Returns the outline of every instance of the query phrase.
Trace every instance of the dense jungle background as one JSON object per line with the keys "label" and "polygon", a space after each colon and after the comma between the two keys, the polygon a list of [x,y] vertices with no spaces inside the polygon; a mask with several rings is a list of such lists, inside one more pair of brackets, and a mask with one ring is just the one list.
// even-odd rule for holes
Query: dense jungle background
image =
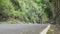
{"label": "dense jungle background", "polygon": [[0,24],[12,24],[25,23],[34,23],[32,24],[37,23],[39,24],[40,22],[41,24],[46,23],[59,24],[60,24],[60,20],[59,22],[60,18],[60,0],[0,0]]}

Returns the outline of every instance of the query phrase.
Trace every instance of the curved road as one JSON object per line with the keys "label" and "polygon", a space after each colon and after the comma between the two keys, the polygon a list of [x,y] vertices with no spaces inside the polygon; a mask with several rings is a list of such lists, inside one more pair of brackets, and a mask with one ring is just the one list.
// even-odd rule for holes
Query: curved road
{"label": "curved road", "polygon": [[41,32],[46,28],[48,24],[33,24],[35,25],[31,24],[22,24],[24,25],[20,24],[22,25],[16,24],[1,24],[0,27],[0,34],[40,34],[40,32]]}

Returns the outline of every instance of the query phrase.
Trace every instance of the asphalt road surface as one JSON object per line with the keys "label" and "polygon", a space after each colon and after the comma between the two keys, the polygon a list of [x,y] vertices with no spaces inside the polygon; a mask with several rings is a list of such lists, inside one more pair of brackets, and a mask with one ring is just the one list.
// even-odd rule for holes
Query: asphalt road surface
{"label": "asphalt road surface", "polygon": [[48,24],[33,24],[35,25],[31,24],[22,24],[24,25],[20,24],[22,25],[16,24],[1,24],[0,27],[0,34],[40,34],[40,32],[41,32],[46,28]]}

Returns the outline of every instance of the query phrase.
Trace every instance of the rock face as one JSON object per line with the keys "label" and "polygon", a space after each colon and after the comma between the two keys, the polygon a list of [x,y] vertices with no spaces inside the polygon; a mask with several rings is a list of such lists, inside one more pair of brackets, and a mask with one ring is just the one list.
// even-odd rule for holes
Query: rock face
{"label": "rock face", "polygon": [[53,18],[54,22],[54,24],[60,24],[60,0],[55,0],[54,3],[53,7],[54,5],[54,11],[53,11],[55,15]]}

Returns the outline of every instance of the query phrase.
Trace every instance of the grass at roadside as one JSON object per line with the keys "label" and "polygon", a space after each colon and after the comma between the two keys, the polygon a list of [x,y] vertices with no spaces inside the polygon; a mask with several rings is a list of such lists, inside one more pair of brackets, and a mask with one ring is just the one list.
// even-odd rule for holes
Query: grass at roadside
{"label": "grass at roadside", "polygon": [[48,34],[54,34],[54,29],[49,29],[47,33]]}
{"label": "grass at roadside", "polygon": [[12,21],[2,21],[4,22],[0,22],[0,24],[16,24],[16,22]]}

